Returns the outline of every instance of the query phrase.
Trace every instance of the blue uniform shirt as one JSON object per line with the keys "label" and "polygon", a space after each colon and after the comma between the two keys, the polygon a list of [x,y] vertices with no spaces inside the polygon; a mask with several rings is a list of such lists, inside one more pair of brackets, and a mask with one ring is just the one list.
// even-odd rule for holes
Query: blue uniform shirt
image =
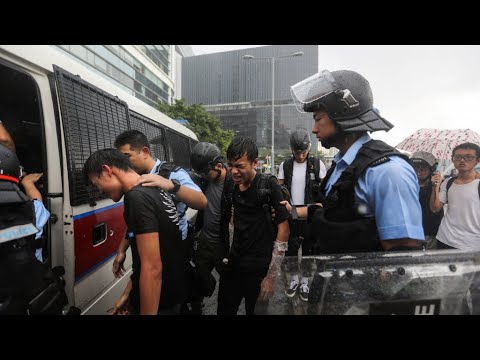
{"label": "blue uniform shirt", "polygon": [[[43,232],[43,228],[47,222],[50,216],[50,214],[48,210],[47,210],[42,202],[38,200],[33,200],[36,221],[35,225],[39,230],[36,234],[35,239],[39,239]],[[36,258],[40,261],[43,262],[42,251],[41,247],[40,249],[36,249],[35,254]]]}
{"label": "blue uniform shirt", "polygon": [[[367,168],[360,177],[355,188],[355,205],[364,205],[365,215],[375,217],[380,240],[386,240],[404,238],[410,238],[424,241],[424,235],[422,223],[422,213],[419,201],[419,186],[416,175],[412,167],[403,159],[397,156],[391,156],[389,161],[377,166]],[[345,154],[337,153],[334,159],[336,166],[326,186],[326,194],[330,192],[332,185],[336,183],[343,171],[352,163],[363,144],[371,140],[369,134],[363,134],[348,150]]]}
{"label": "blue uniform shirt", "polygon": [[[170,173],[169,179],[175,179],[183,186],[187,187],[196,191],[201,192],[201,190],[193,181],[189,175],[185,170],[181,169],[177,171]],[[179,219],[179,223],[180,229],[182,233],[182,240],[185,240],[187,236],[188,228],[187,220],[185,210],[187,208],[186,204],[182,202],[178,202],[176,205],[178,215],[184,214]],[[157,159],[155,164],[150,173],[152,174],[156,174],[158,169],[163,162]],[[175,199],[175,195],[171,194],[173,199]]]}

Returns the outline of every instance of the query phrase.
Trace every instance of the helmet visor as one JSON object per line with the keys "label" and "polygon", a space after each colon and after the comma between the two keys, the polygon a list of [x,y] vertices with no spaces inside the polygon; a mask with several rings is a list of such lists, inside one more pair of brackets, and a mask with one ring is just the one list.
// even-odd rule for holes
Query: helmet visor
{"label": "helmet visor", "polygon": [[304,113],[304,107],[327,95],[339,89],[332,74],[327,70],[323,70],[307,78],[290,87],[292,97],[299,112]]}

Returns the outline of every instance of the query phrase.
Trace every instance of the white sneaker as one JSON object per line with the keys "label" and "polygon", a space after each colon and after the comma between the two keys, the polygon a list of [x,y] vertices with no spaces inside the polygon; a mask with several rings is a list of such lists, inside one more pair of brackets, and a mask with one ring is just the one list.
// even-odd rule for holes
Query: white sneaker
{"label": "white sneaker", "polygon": [[300,298],[304,301],[308,301],[309,289],[308,284],[304,283],[303,282],[300,286]]}
{"label": "white sneaker", "polygon": [[285,294],[289,297],[293,297],[296,293],[298,289],[299,285],[298,281],[292,280],[288,289],[285,290]]}

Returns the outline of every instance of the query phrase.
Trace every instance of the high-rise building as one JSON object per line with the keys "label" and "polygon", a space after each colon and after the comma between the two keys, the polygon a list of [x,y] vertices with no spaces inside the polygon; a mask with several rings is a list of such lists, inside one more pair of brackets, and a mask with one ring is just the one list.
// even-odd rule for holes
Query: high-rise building
{"label": "high-rise building", "polygon": [[[271,102],[272,98],[272,56],[274,59],[274,134],[276,154],[280,155],[279,150],[289,150],[289,134],[299,128],[312,129],[312,114],[302,114],[297,111],[290,94],[290,86],[317,72],[318,72],[318,45],[275,45],[218,53],[187,57],[183,58],[182,81],[182,95],[188,105],[202,103],[209,112],[221,120],[225,129],[233,129],[237,134],[250,137],[256,140],[258,147],[271,148],[272,112]],[[312,133],[312,149],[317,149],[317,141]],[[304,56],[289,56],[302,51]],[[243,55],[252,55],[248,60]]]}
{"label": "high-rise building", "polygon": [[83,64],[119,87],[155,108],[159,102],[172,104],[173,100],[181,98],[181,57],[194,54],[188,45],[53,45],[61,49],[73,59]]}

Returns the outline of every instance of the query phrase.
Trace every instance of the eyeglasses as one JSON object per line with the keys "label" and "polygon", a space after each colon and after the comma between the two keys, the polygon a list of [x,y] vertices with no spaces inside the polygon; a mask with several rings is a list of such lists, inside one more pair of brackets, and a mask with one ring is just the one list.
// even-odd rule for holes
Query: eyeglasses
{"label": "eyeglasses", "polygon": [[455,161],[459,161],[463,159],[464,160],[467,162],[469,162],[473,161],[476,157],[477,156],[466,154],[468,155],[461,155],[457,154],[452,157],[452,159]]}

